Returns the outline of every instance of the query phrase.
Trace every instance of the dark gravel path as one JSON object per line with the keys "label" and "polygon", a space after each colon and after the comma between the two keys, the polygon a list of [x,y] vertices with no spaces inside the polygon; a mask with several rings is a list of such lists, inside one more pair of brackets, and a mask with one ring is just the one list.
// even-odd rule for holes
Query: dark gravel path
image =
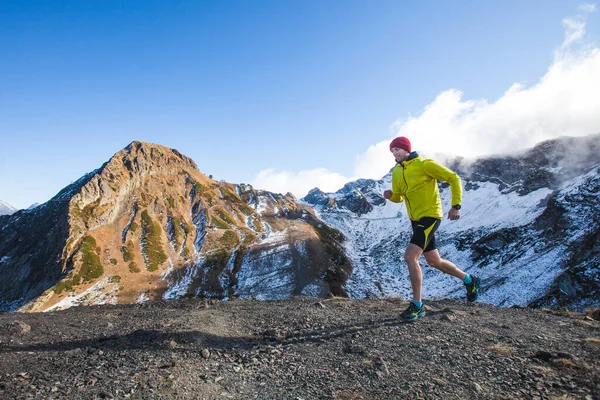
{"label": "dark gravel path", "polygon": [[139,305],[80,307],[58,312],[33,314],[0,313],[0,399],[89,399],[106,398],[157,399],[438,399],[598,399],[600,395],[600,323],[575,314],[564,314],[513,308],[509,309],[447,300],[427,302],[428,316],[414,323],[401,323],[398,316],[407,304],[397,299],[374,300],[318,299],[298,298],[273,302],[243,301],[220,302],[197,300]]}

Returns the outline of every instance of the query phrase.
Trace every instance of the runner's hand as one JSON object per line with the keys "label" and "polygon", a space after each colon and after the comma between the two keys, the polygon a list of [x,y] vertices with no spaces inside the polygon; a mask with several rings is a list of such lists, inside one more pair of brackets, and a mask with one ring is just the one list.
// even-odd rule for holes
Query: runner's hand
{"label": "runner's hand", "polygon": [[391,190],[385,190],[383,193],[384,198],[389,199],[391,198],[393,193],[392,192]]}
{"label": "runner's hand", "polygon": [[448,219],[453,220],[458,220],[460,217],[460,210],[458,210],[452,207],[449,211],[448,214]]}

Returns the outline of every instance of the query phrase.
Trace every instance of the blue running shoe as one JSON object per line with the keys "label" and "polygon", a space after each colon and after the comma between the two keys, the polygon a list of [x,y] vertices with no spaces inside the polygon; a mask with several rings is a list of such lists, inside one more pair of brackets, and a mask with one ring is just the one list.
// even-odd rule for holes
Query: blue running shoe
{"label": "blue running shoe", "polygon": [[467,301],[469,302],[473,302],[477,300],[478,296],[478,291],[480,284],[480,278],[475,275],[471,275],[473,281],[469,284],[465,284],[466,289],[467,293]]}
{"label": "blue running shoe", "polygon": [[413,321],[424,316],[425,316],[425,312],[424,307],[425,306],[419,307],[411,301],[408,307],[400,316],[405,322]]}

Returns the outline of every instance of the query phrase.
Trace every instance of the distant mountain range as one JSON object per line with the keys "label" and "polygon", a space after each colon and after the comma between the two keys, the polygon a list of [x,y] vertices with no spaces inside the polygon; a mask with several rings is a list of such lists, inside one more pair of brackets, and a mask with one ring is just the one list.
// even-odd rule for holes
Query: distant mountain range
{"label": "distant mountain range", "polygon": [[[109,303],[130,303],[190,297],[278,299],[298,295],[323,297],[327,295],[361,297],[410,296],[410,285],[402,255],[411,231],[403,204],[389,203],[381,195],[390,185],[390,174],[379,181],[364,179],[348,183],[336,193],[325,193],[316,188],[300,201],[290,194],[283,195],[258,190],[249,185],[217,182],[201,173],[194,162],[176,150],[142,142],[133,142],[97,170],[89,173],[40,206],[0,218],[0,310],[52,310],[78,305]],[[600,306],[600,134],[583,138],[563,138],[542,143],[520,154],[474,160],[456,159],[448,165],[464,178],[463,215],[459,221],[443,221],[436,237],[441,254],[467,271],[483,277],[481,301],[507,306],[512,305],[579,309]],[[461,282],[424,265],[424,294],[425,298],[464,297]],[[449,205],[449,188],[440,183],[445,210]]]}
{"label": "distant mountain range", "polygon": [[3,215],[10,215],[14,213],[17,209],[13,207],[9,204],[5,202],[0,200],[0,216]]}

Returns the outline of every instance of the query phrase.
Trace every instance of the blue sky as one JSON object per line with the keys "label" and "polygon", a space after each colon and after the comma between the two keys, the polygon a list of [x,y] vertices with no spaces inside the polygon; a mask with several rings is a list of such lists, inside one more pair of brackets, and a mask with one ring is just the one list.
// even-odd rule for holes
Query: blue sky
{"label": "blue sky", "polygon": [[[453,137],[460,145],[454,153],[473,156],[490,153],[489,139],[511,132],[519,145],[563,133],[588,134],[600,132],[600,122],[593,117],[592,89],[598,94],[597,79],[580,85],[566,84],[596,67],[600,21],[593,3],[554,0],[433,2],[327,0],[323,1],[0,1],[0,199],[20,209],[49,199],[66,185],[98,167],[134,139],[175,148],[194,159],[202,172],[233,183],[252,183],[260,188],[303,195],[310,186],[336,191],[346,180],[361,176],[380,178],[393,163],[384,147],[395,134],[407,134],[418,145],[434,151],[455,150],[443,140]],[[558,114],[540,100],[573,86],[580,88],[569,97],[579,108],[546,128],[540,122]],[[555,101],[553,107],[571,110],[574,106]],[[517,82],[516,94],[507,92]],[[569,42],[569,32],[575,32],[575,40]]]}

